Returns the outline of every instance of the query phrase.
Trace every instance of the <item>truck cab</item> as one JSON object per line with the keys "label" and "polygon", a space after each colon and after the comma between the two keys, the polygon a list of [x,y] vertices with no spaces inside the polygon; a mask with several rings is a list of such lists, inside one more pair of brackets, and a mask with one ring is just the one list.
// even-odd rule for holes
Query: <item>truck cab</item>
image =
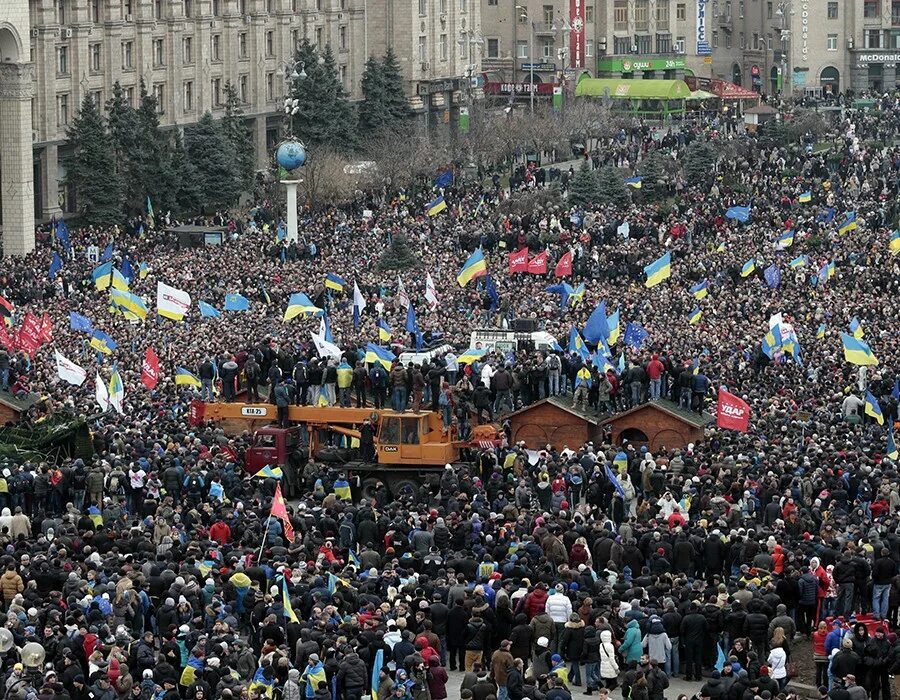
{"label": "truck cab", "polygon": [[281,428],[274,426],[269,426],[258,429],[254,434],[252,444],[245,452],[245,469],[247,473],[253,475],[266,466],[275,466],[288,467],[290,456],[294,453],[300,444],[300,427]]}

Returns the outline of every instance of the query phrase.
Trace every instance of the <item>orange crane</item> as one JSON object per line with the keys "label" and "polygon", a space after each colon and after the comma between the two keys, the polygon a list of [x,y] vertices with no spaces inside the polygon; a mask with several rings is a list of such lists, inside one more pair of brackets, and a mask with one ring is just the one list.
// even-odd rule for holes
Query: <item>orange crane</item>
{"label": "orange crane", "polygon": [[[198,425],[206,421],[219,423],[229,432],[254,431],[253,440],[245,455],[245,469],[252,474],[267,466],[282,466],[286,471],[303,465],[302,451],[319,461],[337,463],[358,481],[361,493],[370,497],[378,481],[384,482],[395,496],[413,490],[425,479],[450,464],[460,464],[462,452],[468,448],[500,445],[501,439],[496,427],[489,424],[474,426],[470,440],[459,440],[455,426],[445,433],[440,414],[435,412],[395,412],[389,409],[345,408],[330,406],[289,406],[288,411],[289,428],[276,427],[277,408],[273,404],[209,403],[195,400],[190,407],[190,424]],[[336,435],[345,436],[349,445],[360,438],[360,428],[367,418],[374,428],[374,461],[354,460],[355,450],[332,447]]]}

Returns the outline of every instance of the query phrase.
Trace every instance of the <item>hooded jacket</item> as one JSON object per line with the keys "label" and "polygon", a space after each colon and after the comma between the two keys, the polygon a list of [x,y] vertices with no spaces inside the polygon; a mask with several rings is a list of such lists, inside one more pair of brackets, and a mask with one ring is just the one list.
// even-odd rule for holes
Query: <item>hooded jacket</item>
{"label": "hooded jacket", "polygon": [[600,637],[601,642],[599,650],[600,664],[600,674],[601,678],[608,679],[617,678],[619,671],[619,667],[615,657],[615,648],[612,642],[612,633],[608,630],[601,630]]}

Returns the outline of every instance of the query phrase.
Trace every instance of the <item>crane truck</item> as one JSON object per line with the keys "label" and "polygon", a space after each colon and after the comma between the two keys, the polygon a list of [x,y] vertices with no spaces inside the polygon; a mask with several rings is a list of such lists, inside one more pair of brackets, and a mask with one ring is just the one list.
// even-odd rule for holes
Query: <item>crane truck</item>
{"label": "crane truck", "polygon": [[[226,432],[252,431],[252,442],[244,456],[244,469],[252,475],[267,466],[280,466],[286,471],[295,470],[286,480],[289,489],[294,476],[309,458],[338,465],[357,484],[360,495],[371,498],[379,482],[384,483],[394,496],[413,495],[420,484],[449,464],[455,467],[466,466],[464,459],[466,450],[476,447],[492,447],[501,444],[502,436],[493,424],[474,426],[468,440],[460,440],[455,427],[444,432],[440,414],[435,412],[396,412],[386,409],[327,406],[289,406],[287,428],[276,425],[277,408],[273,404],[212,403],[195,400],[190,406],[190,421],[193,426],[208,422],[220,424]],[[374,427],[374,461],[361,461],[358,450],[334,448],[335,438],[346,437],[347,445],[360,438],[360,427],[367,418]]]}

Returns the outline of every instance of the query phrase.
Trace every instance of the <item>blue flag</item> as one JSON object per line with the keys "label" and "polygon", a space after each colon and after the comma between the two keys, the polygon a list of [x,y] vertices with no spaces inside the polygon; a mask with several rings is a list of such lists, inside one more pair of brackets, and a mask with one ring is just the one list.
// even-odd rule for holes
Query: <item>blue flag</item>
{"label": "blue flag", "polygon": [[717,659],[715,665],[715,670],[721,673],[722,669],[723,669],[726,662],[726,656],[721,644],[722,643],[717,643]]}
{"label": "blue flag", "polygon": [[499,295],[495,285],[490,274],[486,278],[486,292],[491,302],[490,311],[496,311],[499,305]]}
{"label": "blue flag", "polygon": [[201,317],[208,318],[216,318],[221,316],[221,314],[216,308],[209,304],[201,300],[199,303],[199,308],[201,313]]}
{"label": "blue flag", "polygon": [[895,379],[894,387],[891,393],[894,399],[900,402],[900,379]]}
{"label": "blue flag", "polygon": [[49,269],[48,276],[50,280],[54,279],[56,275],[62,267],[62,261],[58,253],[54,251]]}
{"label": "blue flag", "polygon": [[135,276],[132,265],[130,261],[126,255],[120,267],[120,271],[125,278],[131,283]]}
{"label": "blue flag", "polygon": [[617,477],[615,475],[610,468],[609,463],[604,465],[606,475],[609,480],[614,487],[616,491],[623,500],[625,497],[625,493],[623,488]]}
{"label": "blue flag", "polygon": [[629,322],[627,325],[624,337],[625,344],[632,348],[639,349],[648,336],[647,331],[639,323],[633,322]]}
{"label": "blue flag", "polygon": [[111,241],[106,247],[102,253],[100,261],[102,262],[106,262],[112,259],[113,253],[113,244]]}
{"label": "blue flag", "polygon": [[93,327],[91,321],[86,317],[75,312],[70,312],[69,315],[71,329],[76,331],[85,332],[91,334],[93,333]]}
{"label": "blue flag", "polygon": [[750,205],[746,206],[734,206],[726,210],[726,218],[737,220],[742,223],[746,223],[750,218]]}
{"label": "blue flag", "polygon": [[405,325],[406,330],[411,333],[416,333],[418,330],[415,311],[412,303],[411,302],[407,308],[407,313]]}
{"label": "blue flag", "polygon": [[64,220],[60,219],[56,224],[56,235],[58,239],[62,244],[67,253],[71,251],[71,242],[68,228]]}
{"label": "blue flag", "polygon": [[453,184],[454,176],[452,169],[448,169],[443,172],[436,178],[434,183],[436,187],[441,188],[445,188]]}
{"label": "blue flag", "polygon": [[780,269],[775,263],[766,268],[764,272],[764,277],[769,287],[774,289],[779,286],[782,277]]}
{"label": "blue flag", "polygon": [[601,301],[589,318],[584,327],[582,332],[585,340],[591,343],[605,342],[609,335],[609,329],[607,319],[605,301]]}
{"label": "blue flag", "polygon": [[224,311],[245,311],[249,310],[250,306],[249,300],[239,293],[230,293],[225,295]]}

